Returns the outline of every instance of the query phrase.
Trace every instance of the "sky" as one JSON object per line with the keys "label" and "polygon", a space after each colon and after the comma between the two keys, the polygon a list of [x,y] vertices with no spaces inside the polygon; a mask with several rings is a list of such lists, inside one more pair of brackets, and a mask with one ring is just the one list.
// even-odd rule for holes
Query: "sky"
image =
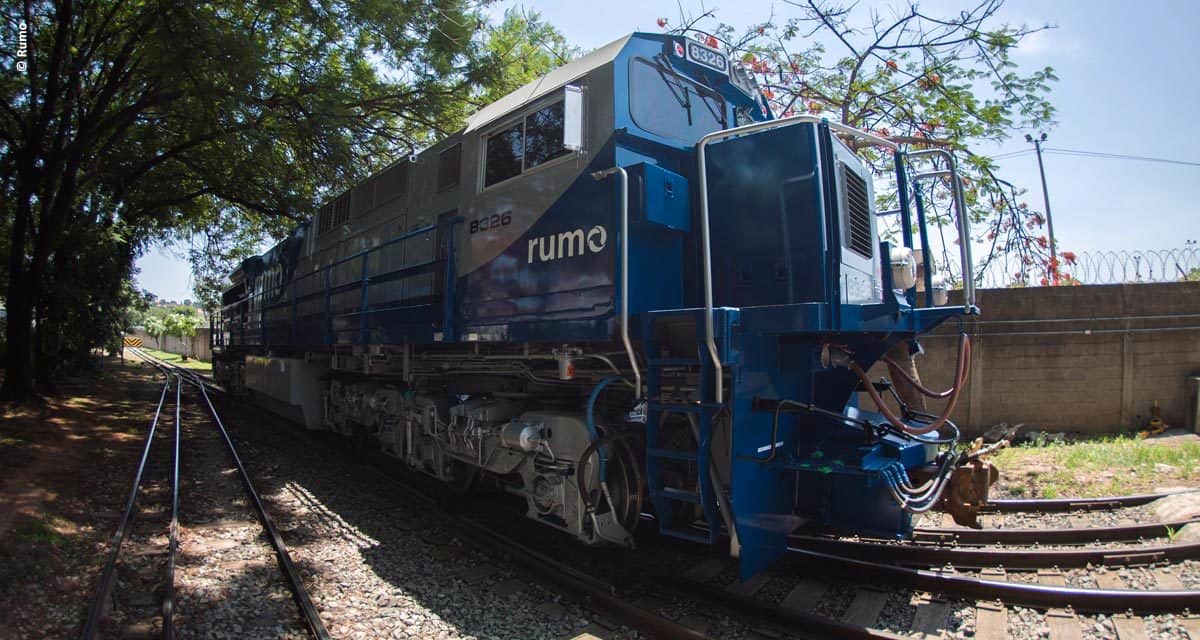
{"label": "sky", "polygon": [[[1008,0],[1000,13],[1003,22],[1036,26],[1048,23],[1057,27],[1030,36],[1012,55],[1022,72],[1052,66],[1059,78],[1051,93],[1057,124],[1047,129],[1045,147],[1161,158],[1200,163],[1200,120],[1195,117],[1200,100],[1200,4],[1187,0],[1144,0],[1134,5],[1113,0],[1070,1]],[[1080,251],[1182,248],[1188,240],[1200,240],[1200,202],[1194,188],[1200,181],[1200,166],[1090,158],[1047,153],[1044,160],[1055,233],[1060,250]],[[488,10],[498,17],[505,9],[519,7],[538,12],[574,44],[588,51],[633,31],[661,32],[655,22],[661,16],[677,24],[681,6],[692,15],[711,9],[721,21],[740,27],[761,23],[773,14],[779,19],[799,13],[789,3],[764,0],[705,0],[607,0],[598,4],[576,0],[508,2],[493,4]],[[189,265],[172,249],[155,246],[138,261],[140,286],[165,299],[181,300],[192,297]],[[1029,152],[999,160],[999,176],[1029,191],[1023,197],[1033,208],[1044,209],[1036,156]],[[981,152],[999,155],[1031,148],[1021,131],[1004,144],[977,147]],[[941,0],[920,2],[923,12],[945,15],[967,5]],[[883,11],[895,3],[862,1],[860,7],[876,5]]]}

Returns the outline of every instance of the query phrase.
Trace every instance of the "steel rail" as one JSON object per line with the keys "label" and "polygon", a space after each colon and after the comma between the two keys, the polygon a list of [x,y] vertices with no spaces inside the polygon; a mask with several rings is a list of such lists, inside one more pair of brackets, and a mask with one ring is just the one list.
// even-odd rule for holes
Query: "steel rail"
{"label": "steel rail", "polygon": [[1104,589],[1085,589],[982,579],[969,576],[909,568],[789,547],[791,561],[802,562],[809,567],[858,579],[868,576],[873,580],[887,581],[914,589],[942,594],[966,600],[998,600],[1010,604],[1041,608],[1064,608],[1069,606],[1079,611],[1098,612],[1124,612],[1165,613],[1200,610],[1200,591],[1181,590],[1148,591]]}
{"label": "steel rail", "polygon": [[207,393],[207,387],[217,387],[193,372],[172,365],[143,352],[135,351],[138,356],[146,359],[155,366],[165,367],[198,389],[219,432],[226,444],[245,487],[254,505],[259,519],[276,554],[279,564],[294,598],[311,633],[319,640],[327,640],[331,639],[309,594],[304,586],[297,569],[283,540],[252,482],[236,448]]}
{"label": "steel rail", "polygon": [[165,592],[162,605],[163,619],[163,640],[174,640],[174,596],[175,590],[174,581],[176,558],[178,549],[180,468],[181,434],[181,404],[182,378],[176,373],[176,393],[172,482],[172,499],[167,571],[164,587]]}
{"label": "steel rail", "polygon": [[1011,499],[991,500],[980,509],[986,512],[1010,513],[1017,512],[1038,512],[1043,513],[1082,510],[1099,510],[1138,506],[1150,503],[1165,497],[1182,493],[1194,492],[1196,490],[1181,490],[1159,493],[1089,498],[1027,499]]}
{"label": "steel rail", "polygon": [[1107,542],[1148,538],[1169,537],[1171,532],[1191,523],[1200,521],[1196,518],[1176,521],[1089,528],[1035,529],[914,529],[912,540],[919,542],[954,543],[976,545],[999,544],[1085,544],[1101,541]]}
{"label": "steel rail", "polygon": [[330,636],[324,625],[316,608],[304,585],[284,542],[253,484],[236,448],[207,393],[205,382],[191,382],[199,389],[211,415],[232,456],[243,482],[245,488],[252,499],[261,523],[266,531],[269,540],[276,553],[278,561],[287,579],[295,600],[300,608],[306,623],[314,636],[320,640],[329,640]]}
{"label": "steel rail", "polygon": [[170,378],[165,376],[164,383],[157,406],[149,427],[144,445],[124,511],[112,539],[110,552],[101,572],[96,591],[96,595],[89,608],[88,615],[81,636],[82,640],[92,640],[99,630],[99,623],[106,611],[108,602],[115,582],[115,567],[137,498],[160,416],[170,385]]}
{"label": "steel rail", "polygon": [[791,545],[811,551],[899,565],[932,567],[950,565],[957,567],[978,568],[1001,566],[1010,569],[1032,569],[1062,567],[1078,568],[1092,565],[1123,566],[1200,558],[1200,543],[1173,544],[1137,547],[1042,549],[1016,548],[958,547],[918,544],[853,541],[809,536],[793,536],[788,540]]}

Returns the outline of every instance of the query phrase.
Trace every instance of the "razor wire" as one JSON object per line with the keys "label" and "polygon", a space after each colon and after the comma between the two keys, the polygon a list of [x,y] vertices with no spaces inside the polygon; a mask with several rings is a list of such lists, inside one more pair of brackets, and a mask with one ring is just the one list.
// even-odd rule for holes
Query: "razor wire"
{"label": "razor wire", "polygon": [[[1077,253],[1063,252],[1059,254],[1064,281],[1059,283],[1090,285],[1175,282],[1189,280],[1200,280],[1200,247],[1186,247],[1174,249],[1087,251]],[[1050,284],[1046,279],[1046,268],[1042,265],[1024,263],[1018,256],[1000,255],[993,257],[986,268],[976,273],[977,285],[983,288],[1004,288],[1026,286],[1044,286]]]}

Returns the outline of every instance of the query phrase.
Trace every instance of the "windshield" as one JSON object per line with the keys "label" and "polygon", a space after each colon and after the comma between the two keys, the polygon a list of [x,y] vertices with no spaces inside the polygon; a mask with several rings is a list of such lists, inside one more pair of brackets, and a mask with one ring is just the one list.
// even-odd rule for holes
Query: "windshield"
{"label": "windshield", "polygon": [[630,63],[630,112],[635,123],[641,128],[652,133],[690,143],[694,142],[707,133],[726,128],[725,101],[713,91],[687,78],[680,76],[664,65],[640,58],[634,58]]}

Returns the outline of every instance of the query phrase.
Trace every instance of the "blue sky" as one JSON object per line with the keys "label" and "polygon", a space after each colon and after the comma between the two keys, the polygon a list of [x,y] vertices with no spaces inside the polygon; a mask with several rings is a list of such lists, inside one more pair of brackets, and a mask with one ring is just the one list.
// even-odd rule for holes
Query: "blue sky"
{"label": "blue sky", "polygon": [[[1049,130],[1048,147],[1156,157],[1200,162],[1200,120],[1195,117],[1200,98],[1200,2],[1148,0],[1133,5],[1112,0],[1041,2],[1030,0],[1008,0],[1000,14],[1008,24],[1055,24],[1057,28],[1030,36],[1013,57],[1025,70],[1053,66],[1060,79],[1051,92],[1059,125]],[[1044,159],[1059,248],[1072,250],[1181,248],[1187,240],[1200,240],[1200,205],[1194,185],[1200,184],[1200,167],[1086,158],[1047,154]],[[567,1],[501,2],[488,9],[498,14],[515,5],[535,10],[564,33],[569,41],[585,49],[595,48],[634,30],[660,31],[654,21],[661,16],[677,23],[680,3],[675,0],[608,0],[598,3]],[[138,261],[140,285],[161,297],[178,300],[192,297],[189,266],[167,249],[154,248]],[[763,0],[707,1],[704,6],[715,10],[720,20],[739,26],[761,23],[773,12],[779,18],[797,14],[788,3]],[[1029,153],[1001,160],[1001,177],[1029,190],[1025,197],[1031,207],[1043,208],[1036,159]],[[1030,147],[1019,134],[1005,144],[979,148],[998,155]],[[963,3],[922,1],[922,10],[943,15],[967,6]],[[699,13],[701,3],[681,0],[686,11]],[[860,6],[889,4],[864,1]]]}

